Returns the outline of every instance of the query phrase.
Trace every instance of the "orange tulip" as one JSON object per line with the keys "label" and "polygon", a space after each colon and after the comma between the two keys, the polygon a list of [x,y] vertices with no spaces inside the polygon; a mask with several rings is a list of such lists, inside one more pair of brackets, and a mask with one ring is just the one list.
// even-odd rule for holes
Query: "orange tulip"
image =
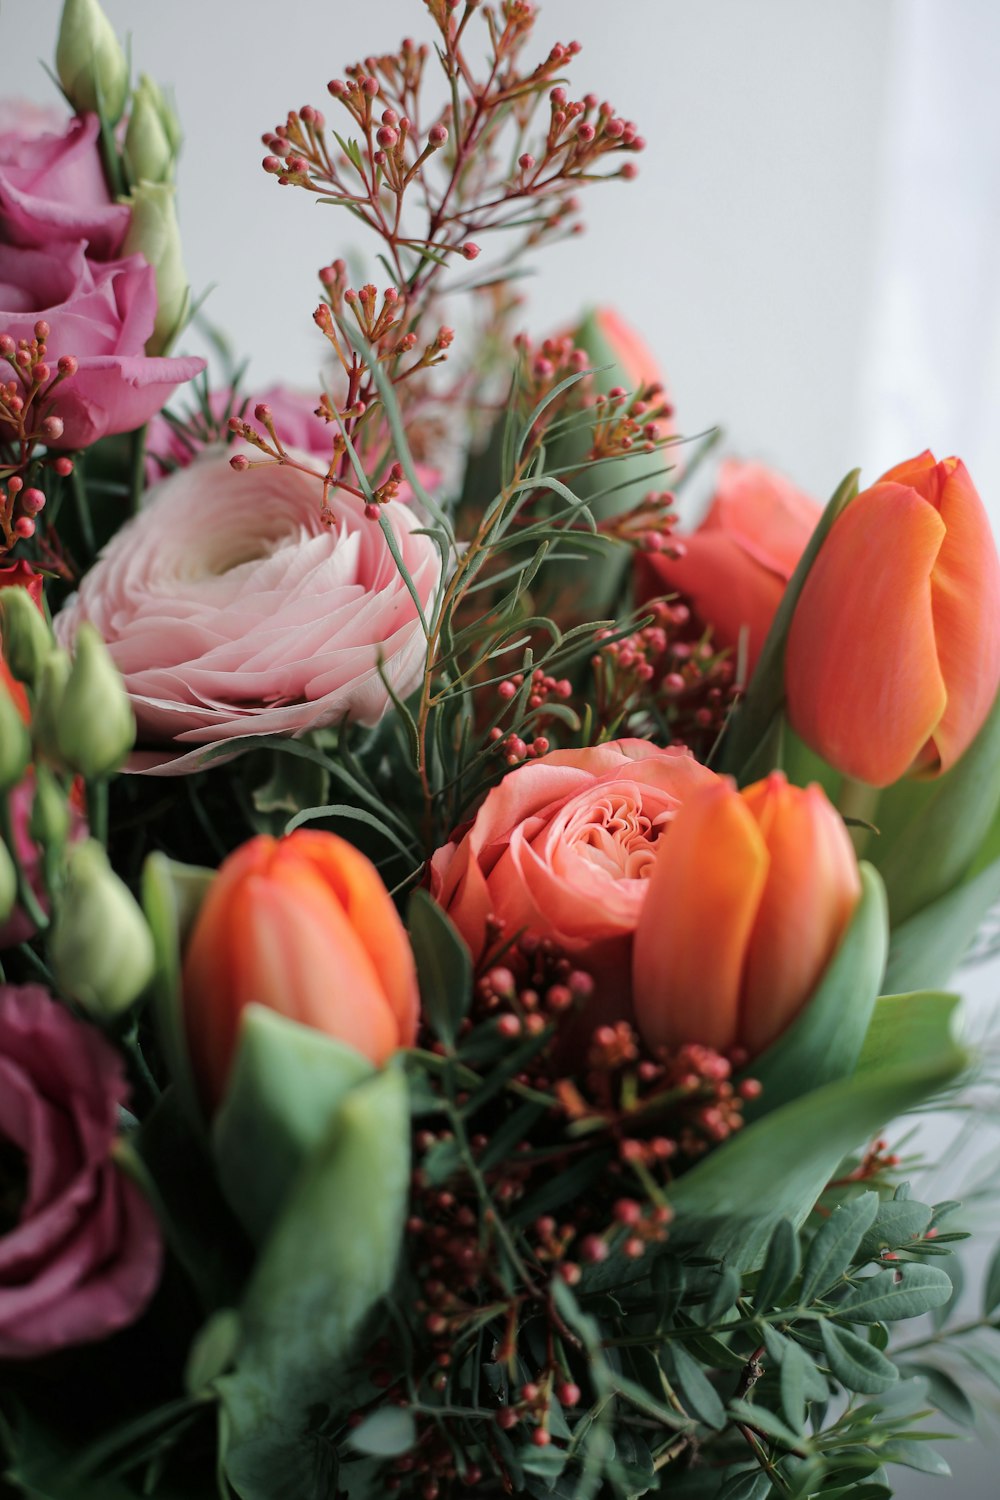
{"label": "orange tulip", "polygon": [[787,713],[794,730],[831,765],[851,777],[881,788],[911,771],[934,775],[948,770],[971,744],[987,717],[1000,687],[1000,566],[987,515],[963,463],[954,457],[938,462],[929,451],[893,469],[851,503],[834,524],[807,579],[793,616],[786,656]]}
{"label": "orange tulip", "polygon": [[199,912],[183,961],[183,1001],[186,1027],[194,1069],[207,1099],[215,1105],[222,1096],[237,1044],[241,1013],[255,1002],[345,1042],[378,1064],[416,1039],[418,999],[414,962],[407,935],[385,887],[371,862],[342,838],[324,832],[300,830],[280,840],[260,835],[239,848],[223,862]]}
{"label": "orange tulip", "polygon": [[781,772],[740,791],[724,779],[699,790],[680,806],[657,855],[633,950],[633,995],[638,1027],[651,1047],[699,1043],[724,1051],[738,1046],[755,1056],[782,1033],[814,992],[848,925],[861,894],[860,874],[846,827],[817,784],[804,789],[788,784]]}
{"label": "orange tulip", "polygon": [[716,645],[736,651],[745,630],[747,645],[747,676],[752,673],[787,584],[820,517],[821,507],[784,477],[761,464],[731,460],[722,465],[713,502],[696,532],[684,537],[684,556],[674,558],[667,553],[640,553],[637,557],[636,585],[639,604],[670,591],[677,591],[689,602],[700,623],[711,626]]}

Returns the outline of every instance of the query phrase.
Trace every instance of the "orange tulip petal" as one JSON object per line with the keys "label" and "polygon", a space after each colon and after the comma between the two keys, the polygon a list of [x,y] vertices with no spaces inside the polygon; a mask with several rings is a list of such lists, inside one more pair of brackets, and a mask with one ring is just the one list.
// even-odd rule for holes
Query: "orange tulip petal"
{"label": "orange tulip petal", "polygon": [[696,1042],[726,1050],[737,1041],[743,969],[747,947],[767,875],[768,854],[756,820],[736,791],[722,780],[698,793],[681,807],[660,846],[636,935],[633,953],[634,1006],[639,1028],[651,1047]]}
{"label": "orange tulip petal", "polygon": [[745,790],[743,799],[759,821],[770,857],[768,876],[748,948],[741,1008],[740,1042],[755,1056],[784,1031],[815,989],[841,939],[861,894],[860,876],[847,829],[818,785],[805,790],[787,784],[783,777],[774,776]]}
{"label": "orange tulip petal", "polygon": [[881,483],[855,500],[835,523],[807,579],[793,617],[786,656],[786,683],[789,717],[795,731],[837,769],[872,785],[885,786],[905,774],[941,721],[948,697],[938,663],[932,606],[931,577],[946,531],[938,512],[910,488]]}
{"label": "orange tulip petal", "polygon": [[730,460],[721,466],[714,501],[702,524],[702,531],[723,530],[732,536],[748,556],[787,581],[791,576],[822,513],[822,508],[784,476],[759,463]]}
{"label": "orange tulip petal", "polygon": [[374,865],[342,837],[304,829],[292,839],[281,841],[282,858],[294,858],[319,872],[341,906],[350,927],[374,965],[383,990],[400,1028],[397,1046],[411,1046],[416,1038],[419,1004],[415,967],[410,944],[401,920]]}
{"label": "orange tulip petal", "polygon": [[660,555],[648,559],[660,582],[660,592],[678,591],[690,602],[700,621],[711,626],[715,643],[736,652],[743,629],[747,631],[749,672],[753,670],[785,588],[786,579],[753,559],[729,533],[713,530],[702,530],[684,539],[685,555],[677,560]]}
{"label": "orange tulip petal", "polygon": [[931,598],[938,657],[948,696],[944,714],[933,735],[941,771],[946,771],[971,744],[989,713],[1000,685],[1000,568],[989,520],[963,463],[951,459],[937,467],[948,470],[941,494],[940,514],[947,530],[934,570]]}

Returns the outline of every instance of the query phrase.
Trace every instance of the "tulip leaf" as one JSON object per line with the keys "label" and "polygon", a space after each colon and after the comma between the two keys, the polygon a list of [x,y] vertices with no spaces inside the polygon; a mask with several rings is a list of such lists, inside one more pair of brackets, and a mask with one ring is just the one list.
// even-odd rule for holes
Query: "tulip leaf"
{"label": "tulip leaf", "polygon": [[472,964],[468,948],[443,910],[425,891],[418,889],[411,896],[408,911],[408,927],[417,968],[422,1011],[437,1036],[449,1048],[454,1047],[459,1027],[470,1005],[472,994]]}
{"label": "tulip leaf", "polygon": [[779,1219],[786,1218],[796,1225],[801,1224],[845,1155],[878,1131],[890,1119],[939,1091],[967,1065],[967,1054],[951,1034],[958,998],[947,994],[927,993],[904,996],[884,996],[877,1001],[856,1071],[788,1102],[745,1128],[678,1180],[669,1192],[676,1219],[671,1231],[671,1245],[696,1243],[699,1255],[721,1257],[739,1268],[759,1267]]}
{"label": "tulip leaf", "polygon": [[209,869],[177,863],[157,851],[147,858],[142,873],[142,906],[153,937],[155,966],[150,990],[158,1037],[179,1101],[191,1120],[201,1127],[203,1119],[187,1048],[181,1001],[181,957],[182,949],[215,872]]}
{"label": "tulip leaf", "polygon": [[881,836],[871,844],[870,855],[885,880],[892,924],[898,926],[952,889],[967,872],[983,844],[985,831],[992,823],[1000,807],[1000,696],[972,745],[947,773],[929,782],[906,778],[880,794],[875,817]]}
{"label": "tulip leaf", "polygon": [[[350,1366],[355,1343],[370,1312],[392,1286],[402,1235],[410,1173],[409,1107],[404,1070],[390,1066],[347,1092],[327,1133],[296,1178],[280,1218],[262,1248],[241,1307],[241,1340],[233,1373],[222,1376],[216,1384],[223,1404],[228,1478],[244,1500],[264,1500],[278,1491],[259,1487],[258,1476],[264,1470],[288,1475],[288,1494],[319,1496],[330,1492],[319,1486],[315,1465],[329,1463],[328,1432],[331,1418],[357,1399],[357,1371]],[[314,1476],[296,1487],[291,1474]]]}
{"label": "tulip leaf", "polygon": [[747,1121],[758,1118],[808,1091],[852,1073],[861,1053],[885,967],[888,939],[885,895],[880,877],[869,865],[861,863],[862,896],[850,924],[816,992],[796,1020],[770,1048],[746,1067],[746,1074],[761,1083],[761,1095],[744,1106]]}
{"label": "tulip leaf", "polygon": [[859,473],[856,469],[846,476],[828,503],[782,597],[748,689],[725,737],[717,770],[735,774],[741,785],[766,774],[774,764],[761,764],[756,751],[766,741],[785,700],[784,661],[787,638],[796,605],[807,576],[833,524],[857,493]]}
{"label": "tulip leaf", "polygon": [[212,1126],[213,1152],[223,1193],[253,1240],[260,1241],[274,1222],[305,1159],[321,1144],[347,1091],[373,1074],[373,1064],[350,1046],[264,1007],[252,1003],[242,1014],[237,1052],[226,1094]]}
{"label": "tulip leaf", "polygon": [[901,993],[920,983],[946,983],[959,965],[983,919],[1000,897],[1000,862],[998,858],[892,931],[887,968],[883,988],[888,993]]}

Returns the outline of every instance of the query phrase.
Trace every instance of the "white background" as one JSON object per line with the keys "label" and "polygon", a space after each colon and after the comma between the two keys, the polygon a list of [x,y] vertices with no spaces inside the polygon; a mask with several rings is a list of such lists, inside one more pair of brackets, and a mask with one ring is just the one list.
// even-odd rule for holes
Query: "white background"
{"label": "white background", "polygon": [[[826,497],[847,469],[862,464],[866,479],[924,447],[964,456],[1000,530],[1000,104],[1000,12],[988,0],[601,0],[545,0],[539,46],[577,38],[584,48],[571,73],[576,95],[592,89],[638,123],[649,143],[636,184],[615,183],[590,194],[588,235],[539,261],[526,318],[536,333],[565,324],[587,302],[611,302],[643,330],[669,376],[684,431],[723,423],[728,450],[777,464],[818,497]],[[216,284],[206,309],[251,363],[253,380],[311,385],[323,354],[311,322],[316,267],[360,244],[348,218],[264,177],[259,135],[306,101],[334,114],[325,83],[367,52],[391,50],[403,34],[430,35],[418,0],[104,0],[119,32],[132,31],[135,66],[174,86],[187,140],[178,178],[187,262],[195,292]],[[56,97],[35,59],[52,59],[60,0],[0,0],[0,89],[42,101]],[[957,1492],[975,1500],[996,1494],[995,1479],[979,1450],[952,1448],[953,1487],[896,1472],[900,1497]],[[981,1008],[1000,990],[995,967],[965,981]],[[959,1162],[938,1186],[950,1195],[962,1173]]]}

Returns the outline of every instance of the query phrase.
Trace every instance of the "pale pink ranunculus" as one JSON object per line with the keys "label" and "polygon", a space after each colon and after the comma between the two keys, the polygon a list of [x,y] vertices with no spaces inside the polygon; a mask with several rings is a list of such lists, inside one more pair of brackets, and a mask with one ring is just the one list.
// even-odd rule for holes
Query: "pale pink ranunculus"
{"label": "pale pink ranunculus", "polygon": [[596,979],[596,991],[588,1022],[631,1018],[631,958],[634,935],[639,922],[658,845],[677,809],[694,790],[719,778],[684,749],[661,749],[639,739],[625,739],[590,748],[555,751],[509,772],[487,796],[467,832],[432,856],[430,891],[455,924],[477,961],[485,955],[489,918],[501,922],[507,940],[522,932],[552,941]]}
{"label": "pale pink ranunculus", "polygon": [[[213,449],[148,491],[146,508],[114,536],[54,624],[60,641],[69,645],[81,621],[90,620],[101,633],[124,680],[138,723],[139,745],[156,751],[132,761],[133,768],[175,774],[199,768],[208,749],[263,734],[295,735],[348,718],[368,726],[380,719],[392,702],[378,665],[398,695],[406,696],[421,678],[426,642],[413,599],[394,562],[378,521],[366,518],[362,501],[341,491],[330,498],[336,522],[328,527],[321,518],[322,485],[318,479],[291,467],[268,464],[237,474],[230,468],[231,449]],[[412,508],[393,500],[383,510],[426,614],[440,581],[440,556],[431,538],[417,533],[423,519]]]}
{"label": "pale pink ranunculus", "polygon": [[[231,412],[259,427],[253,416],[256,405],[263,403],[270,407],[278,436],[285,447],[329,458],[333,449],[333,432],[339,430],[316,415],[319,399],[317,394],[275,385],[257,395],[246,398],[238,397],[234,406],[232,392],[228,388],[209,392],[208,402],[214,424],[223,424]],[[161,414],[152,419],[147,434],[147,479],[151,484],[177,468],[188,465],[205,446],[209,446],[222,435],[209,433],[203,442],[194,430],[182,434],[174,423]],[[199,430],[203,421],[196,413],[192,427]]]}
{"label": "pale pink ranunculus", "polygon": [[140,254],[105,263],[92,262],[81,245],[56,245],[50,250],[0,245],[0,331],[16,339],[33,339],[35,324],[40,319],[48,323],[47,356],[53,371],[61,355],[76,357],[77,371],[56,388],[49,410],[63,421],[63,435],[48,446],[69,449],[88,446],[106,435],[130,431],[142,425],[163,406],[173,390],[205,368],[202,358],[147,358],[143,348],[153,329],[157,306],[155,273]]}
{"label": "pale pink ranunculus", "polygon": [[68,119],[62,114],[18,101],[0,103],[0,240],[10,244],[55,250],[85,240],[91,259],[105,259],[118,253],[128,230],[131,214],[128,205],[113,203],[103,174],[98,143],[99,121],[93,113]]}
{"label": "pale pink ranunculus", "polygon": [[162,1242],[156,1218],[146,1198],[111,1158],[120,1108],[129,1094],[119,1055],[94,1028],[75,1019],[41,987],[0,985],[0,1139],[24,1156],[26,1171],[24,1195],[14,1226],[0,1233],[0,1360],[22,1360],[105,1337],[138,1318],[156,1289],[162,1265]]}

